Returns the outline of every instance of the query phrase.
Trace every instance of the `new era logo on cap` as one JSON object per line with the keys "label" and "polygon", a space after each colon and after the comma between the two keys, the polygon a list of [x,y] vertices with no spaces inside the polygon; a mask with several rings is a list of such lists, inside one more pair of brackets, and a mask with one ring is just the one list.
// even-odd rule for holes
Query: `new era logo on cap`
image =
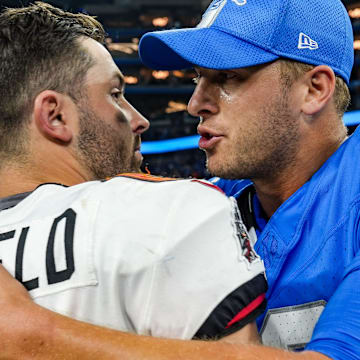
{"label": "new era logo on cap", "polygon": [[298,48],[301,49],[306,49],[315,50],[319,48],[318,43],[312,39],[307,35],[303,33],[300,33],[299,35],[299,39]]}

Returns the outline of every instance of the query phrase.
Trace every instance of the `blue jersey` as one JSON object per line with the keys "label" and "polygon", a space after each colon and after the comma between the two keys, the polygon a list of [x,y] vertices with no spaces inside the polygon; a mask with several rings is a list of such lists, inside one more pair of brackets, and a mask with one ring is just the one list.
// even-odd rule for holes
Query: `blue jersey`
{"label": "blue jersey", "polygon": [[323,165],[302,187],[280,206],[270,219],[260,228],[256,223],[261,221],[261,215],[256,208],[256,196],[252,185],[248,180],[232,181],[215,178],[214,183],[220,187],[229,195],[237,197],[240,206],[244,208],[248,202],[247,216],[251,213],[258,235],[255,249],[265,262],[269,287],[267,294],[268,306],[265,314],[258,319],[258,327],[265,344],[296,350],[304,349],[320,352],[334,359],[360,359],[360,164],[358,164],[360,151],[360,129],[358,129]]}

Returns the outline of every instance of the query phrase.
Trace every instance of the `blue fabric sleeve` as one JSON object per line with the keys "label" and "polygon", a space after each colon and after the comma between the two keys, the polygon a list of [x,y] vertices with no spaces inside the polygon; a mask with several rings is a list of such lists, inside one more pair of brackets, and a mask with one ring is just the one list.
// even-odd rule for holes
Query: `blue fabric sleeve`
{"label": "blue fabric sleeve", "polygon": [[330,299],[323,312],[314,330],[312,338],[304,350],[311,350],[319,352],[335,360],[351,360],[360,359],[360,254],[354,260],[351,266],[346,269],[344,278],[334,294]]}

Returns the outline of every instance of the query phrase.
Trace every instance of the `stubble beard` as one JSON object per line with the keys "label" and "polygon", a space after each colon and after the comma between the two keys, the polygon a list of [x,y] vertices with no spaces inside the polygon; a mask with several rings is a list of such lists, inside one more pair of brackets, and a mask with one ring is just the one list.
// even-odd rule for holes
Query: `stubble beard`
{"label": "stubble beard", "polygon": [[287,168],[292,166],[295,162],[296,156],[299,146],[299,125],[295,118],[293,119],[290,111],[287,91],[285,88],[282,93],[270,104],[264,107],[256,120],[248,119],[248,124],[257,124],[257,127],[248,127],[238,136],[236,141],[228,152],[221,155],[217,154],[218,159],[217,163],[212,162],[211,153],[207,154],[207,166],[208,170],[212,175],[228,179],[247,179],[256,180],[263,179],[268,180],[277,177]]}
{"label": "stubble beard", "polygon": [[80,129],[78,139],[78,152],[82,162],[92,175],[94,180],[105,179],[103,178],[112,177],[120,173],[129,172],[139,172],[140,165],[135,157],[134,152],[136,142],[140,141],[140,137],[132,138],[126,138],[126,134],[121,136],[118,131],[115,131],[113,127],[100,118],[86,105],[79,106],[80,116]]}

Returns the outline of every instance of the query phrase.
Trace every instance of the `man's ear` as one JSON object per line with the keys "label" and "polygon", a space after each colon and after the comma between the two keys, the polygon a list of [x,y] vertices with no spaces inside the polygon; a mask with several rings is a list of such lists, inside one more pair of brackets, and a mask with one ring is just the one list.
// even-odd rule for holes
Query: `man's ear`
{"label": "man's ear", "polygon": [[53,140],[65,143],[69,143],[73,136],[73,132],[70,121],[70,109],[67,109],[67,102],[64,95],[52,90],[46,90],[37,95],[34,104],[34,117],[35,123],[39,131],[47,137]]}
{"label": "man's ear", "polygon": [[307,92],[306,91],[304,101],[302,107],[302,111],[307,115],[314,115],[319,112],[332,100],[335,89],[336,82],[336,78],[333,70],[329,67],[324,65],[320,65],[308,72],[304,76],[304,80]]}

